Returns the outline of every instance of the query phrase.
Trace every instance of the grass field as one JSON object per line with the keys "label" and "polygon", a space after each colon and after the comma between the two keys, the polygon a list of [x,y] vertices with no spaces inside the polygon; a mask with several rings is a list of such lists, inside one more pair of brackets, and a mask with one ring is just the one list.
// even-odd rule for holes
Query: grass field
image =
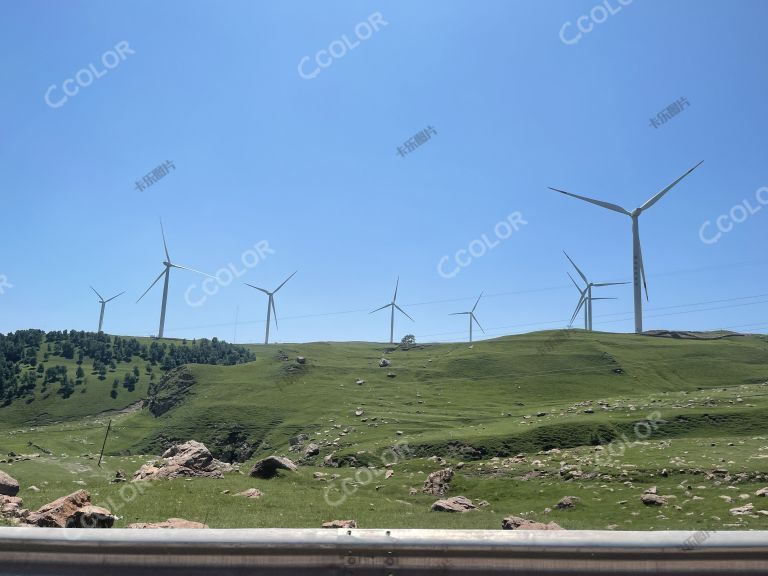
{"label": "grass field", "polygon": [[[334,518],[355,518],[362,527],[410,527],[499,528],[502,517],[512,514],[556,522],[567,528],[662,529],[768,529],[768,498],[754,497],[754,491],[768,485],[768,342],[764,336],[693,340],[617,334],[550,331],[467,344],[418,345],[406,351],[372,343],[317,343],[298,345],[250,346],[258,358],[254,362],[233,366],[188,365],[195,383],[174,399],[174,406],[157,418],[148,409],[124,410],[147,394],[148,379],[144,373],[133,396],[122,389],[116,401],[108,397],[112,379],[87,383],[88,393],[0,409],[0,452],[40,452],[40,458],[0,466],[21,482],[25,506],[32,509],[83,486],[121,518],[118,524],[178,517],[204,521],[213,527],[311,527]],[[254,455],[222,480],[201,479],[148,482],[137,493],[135,484],[109,484],[117,467],[130,473],[173,442],[196,439],[215,449],[235,442],[249,444]],[[251,479],[246,473],[254,459],[275,453],[289,455],[289,438],[303,432],[322,447],[320,455],[305,462],[298,471],[268,481]],[[429,471],[463,462],[448,493],[488,501],[489,506],[466,514],[435,513],[428,509],[436,497],[417,493]],[[408,453],[397,457],[392,478],[383,478],[382,456],[396,443],[408,445]],[[640,503],[640,494],[653,484],[670,500],[668,506],[648,508]],[[330,452],[337,458],[351,457],[375,469],[320,466]],[[102,469],[95,465],[109,419],[113,420]],[[554,506],[566,494],[581,498],[574,510],[560,511]],[[266,494],[256,501],[231,495],[255,486]],[[728,509],[752,502],[754,513],[735,517]],[[314,480],[313,472],[341,475],[336,480]],[[507,458],[525,452],[524,462],[511,463]],[[568,466],[588,476],[570,479]],[[387,358],[392,365],[380,369],[380,358]]]}

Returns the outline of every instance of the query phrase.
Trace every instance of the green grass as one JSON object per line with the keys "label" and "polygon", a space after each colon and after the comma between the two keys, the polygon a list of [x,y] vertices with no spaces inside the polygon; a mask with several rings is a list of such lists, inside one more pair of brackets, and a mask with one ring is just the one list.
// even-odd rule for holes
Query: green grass
{"label": "green grass", "polygon": [[[555,521],[568,528],[664,529],[768,527],[768,515],[732,517],[727,509],[743,504],[738,495],[747,493],[757,509],[768,509],[768,499],[751,496],[768,482],[768,348],[765,337],[752,336],[707,340],[688,340],[574,331],[569,333],[543,332],[474,343],[429,345],[391,352],[386,345],[357,343],[251,346],[258,360],[238,366],[188,366],[197,381],[178,405],[158,418],[147,410],[121,415],[114,413],[146,393],[146,374],[130,399],[121,386],[118,401],[110,399],[111,374],[100,392],[94,385],[94,404],[67,405],[77,398],[48,398],[44,427],[34,404],[0,409],[0,452],[38,452],[30,443],[53,452],[33,460],[0,466],[27,486],[37,484],[41,492],[21,491],[27,506],[34,507],[85,486],[97,503],[112,500],[123,523],[180,517],[207,522],[213,527],[314,526],[334,518],[356,518],[362,527],[499,528],[502,516],[514,514]],[[229,474],[222,480],[181,480],[155,483],[129,502],[119,496],[130,488],[107,482],[118,466],[131,472],[174,440],[197,439],[216,449],[234,432],[254,447],[254,455],[241,469],[262,455],[288,452],[288,439],[301,431],[323,446],[320,455],[296,474],[260,482],[241,474]],[[351,476],[360,468],[315,468],[330,451],[379,467],[382,452],[397,442],[406,442],[412,455],[394,466],[395,476],[361,485],[337,507],[328,506],[323,495],[328,484],[311,478],[314,470]],[[467,465],[458,472],[450,493],[489,501],[490,507],[462,515],[429,512],[434,496],[410,494],[438,464],[424,458],[435,454]],[[647,508],[639,502],[640,493],[653,483],[661,493],[678,496],[665,508]],[[579,464],[585,472],[600,472],[600,478],[565,481],[558,473],[561,463]],[[98,454],[108,418],[113,420],[103,473],[87,455]],[[745,482],[707,479],[705,472],[718,468],[751,475]],[[612,441],[624,451],[613,460],[595,459],[595,445]],[[543,512],[567,494],[582,498],[576,510]],[[228,494],[256,486],[266,494],[260,500],[245,500]],[[651,436],[639,442],[634,428],[650,418],[655,423]],[[500,464],[504,457],[525,451],[527,462],[509,467]],[[523,481],[536,459],[547,477]],[[388,369],[377,366],[383,355],[393,363]],[[306,356],[306,365],[294,363],[297,355]],[[366,412],[361,418],[353,415],[358,406]],[[278,349],[288,355],[288,361],[278,359]]]}

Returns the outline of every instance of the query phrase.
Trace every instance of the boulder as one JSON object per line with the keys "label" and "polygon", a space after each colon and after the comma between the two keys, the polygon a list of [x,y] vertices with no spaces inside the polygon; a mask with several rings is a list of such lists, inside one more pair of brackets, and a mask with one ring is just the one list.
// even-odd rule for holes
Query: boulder
{"label": "boulder", "polygon": [[[132,481],[160,479],[173,479],[183,477],[197,477],[222,478],[224,471],[228,472],[234,469],[231,465],[214,459],[212,455],[205,445],[193,439],[184,443],[172,446],[162,454],[161,459],[149,462],[141,467],[133,476]],[[117,474],[115,480],[119,482]]]}
{"label": "boulder", "polygon": [[357,528],[357,524],[355,520],[335,520],[331,521],[322,523],[322,528]]}
{"label": "boulder", "polygon": [[428,475],[428,476],[424,483],[423,492],[429,494],[441,496],[445,494],[449,489],[449,485],[454,475],[454,470],[449,467],[444,469],[436,471]]}
{"label": "boulder", "polygon": [[307,457],[315,456],[315,455],[319,454],[320,450],[320,446],[318,444],[314,443],[309,443],[311,444],[308,444],[304,451],[304,456]]}
{"label": "boulder", "polygon": [[294,462],[287,458],[276,456],[270,456],[255,463],[248,475],[252,477],[267,479],[272,478],[278,474],[278,470],[282,469],[292,471],[296,471],[297,467]]}
{"label": "boulder", "polygon": [[3,495],[0,495],[0,518],[6,519],[15,522],[22,520],[28,516],[30,512],[22,507],[23,503],[22,498]]}
{"label": "boulder", "polygon": [[19,490],[19,484],[17,480],[16,480],[6,473],[0,470],[0,495],[6,496],[10,496],[14,497],[18,494]]}
{"label": "boulder", "polygon": [[768,497],[768,487],[765,487],[760,489],[755,492],[755,495],[759,497]]}
{"label": "boulder", "polygon": [[454,512],[466,512],[477,508],[472,501],[462,496],[456,496],[450,498],[438,500],[431,507],[431,511]]}
{"label": "boulder", "polygon": [[647,506],[664,506],[668,504],[667,499],[662,496],[652,493],[644,493],[641,497],[642,503]]}
{"label": "boulder", "polygon": [[502,530],[563,530],[563,528],[554,522],[550,522],[546,524],[531,520],[518,517],[507,517],[502,520]]}
{"label": "boulder", "polygon": [[116,518],[107,509],[91,505],[90,494],[84,490],[79,491],[63,497],[43,506],[35,512],[29,514],[26,519],[27,523],[41,527],[68,528],[108,528],[112,526]]}
{"label": "boulder", "polygon": [[134,523],[127,526],[130,529],[205,529],[210,528],[205,524],[201,523],[179,518],[169,518],[168,520],[156,523]]}
{"label": "boulder", "polygon": [[115,477],[109,482],[112,483],[119,483],[126,482],[127,480],[125,471],[121,469],[118,469],[115,474]]}
{"label": "boulder", "polygon": [[557,503],[556,507],[559,509],[573,509],[580,500],[578,497],[572,496],[566,496]]}
{"label": "boulder", "polygon": [[303,444],[309,440],[309,436],[305,433],[301,433],[297,435],[289,438],[290,450],[294,451],[298,450]]}
{"label": "boulder", "polygon": [[302,356],[298,356],[295,361],[299,364],[303,364],[302,365],[306,363],[306,358]]}
{"label": "boulder", "polygon": [[382,358],[379,362],[378,364],[381,368],[390,366],[392,364],[391,363],[388,359]]}
{"label": "boulder", "polygon": [[263,494],[260,490],[255,488],[250,489],[246,490],[235,495],[238,496],[245,497],[251,499],[257,499],[263,496]]}
{"label": "boulder", "polygon": [[743,515],[747,515],[752,513],[755,507],[751,503],[745,505],[741,507],[733,508],[729,510],[730,514],[737,516]]}

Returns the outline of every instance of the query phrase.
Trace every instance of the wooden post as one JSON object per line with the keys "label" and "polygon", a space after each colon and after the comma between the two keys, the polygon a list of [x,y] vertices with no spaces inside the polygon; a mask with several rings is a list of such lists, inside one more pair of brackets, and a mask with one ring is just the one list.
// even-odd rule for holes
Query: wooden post
{"label": "wooden post", "polygon": [[97,466],[100,467],[107,439],[108,436],[111,428],[111,419],[108,424],[108,426],[103,443],[99,459]]}

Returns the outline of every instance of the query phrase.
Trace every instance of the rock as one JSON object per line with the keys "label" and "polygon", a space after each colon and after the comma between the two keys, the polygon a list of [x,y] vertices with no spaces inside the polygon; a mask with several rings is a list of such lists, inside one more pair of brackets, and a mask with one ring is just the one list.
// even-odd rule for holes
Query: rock
{"label": "rock", "polygon": [[747,515],[752,513],[755,507],[751,503],[745,505],[741,507],[733,508],[729,510],[730,514],[737,516],[743,515]]}
{"label": "rock", "polygon": [[160,460],[152,461],[144,465],[134,474],[132,481],[160,479],[172,479],[182,477],[198,477],[223,478],[222,471],[230,471],[234,468],[228,464],[215,460],[205,445],[193,439],[184,443],[173,446],[163,453]]}
{"label": "rock", "polygon": [[429,494],[441,496],[445,494],[449,490],[449,485],[454,475],[453,469],[449,467],[429,474],[424,483],[423,492]]}
{"label": "rock", "polygon": [[463,462],[458,462],[456,465],[456,469],[462,469],[465,465],[465,463]]}
{"label": "rock", "polygon": [[322,528],[357,528],[357,524],[355,520],[335,520],[322,523]]}
{"label": "rock", "polygon": [[278,474],[278,470],[282,469],[292,471],[296,471],[297,467],[294,462],[287,458],[276,456],[270,456],[255,463],[249,474],[252,477],[267,479],[272,478]]}
{"label": "rock", "polygon": [[563,530],[563,528],[554,522],[550,522],[546,524],[531,520],[518,517],[507,517],[502,520],[502,530]]}
{"label": "rock", "polygon": [[296,447],[299,447],[309,440],[309,436],[305,433],[301,433],[296,436],[289,438],[289,443],[292,449]]}
{"label": "rock", "polygon": [[396,376],[397,375],[393,372],[388,372],[387,377],[390,378],[395,378]]}
{"label": "rock", "polygon": [[295,361],[299,364],[303,364],[302,365],[306,363],[306,358],[302,356],[298,356]]}
{"label": "rock", "polygon": [[482,500],[477,503],[477,507],[480,508],[484,508],[489,506],[490,504],[489,502],[485,500]]}
{"label": "rock", "polygon": [[245,497],[251,499],[257,499],[263,496],[263,494],[260,490],[255,488],[250,489],[246,490],[235,495],[238,496]]}
{"label": "rock", "polygon": [[559,509],[573,509],[580,500],[580,498],[573,496],[566,496],[559,501],[556,506]]}
{"label": "rock", "polygon": [[363,415],[364,414],[364,410],[362,408],[358,407],[355,412],[355,416],[359,417]]}
{"label": "rock", "polygon": [[642,503],[647,506],[664,506],[668,503],[667,499],[663,497],[656,494],[650,493],[644,493],[641,497]]}
{"label": "rock", "polygon": [[386,470],[385,475],[385,479],[389,479],[394,473],[394,471],[392,470]]}
{"label": "rock", "polygon": [[767,487],[759,489],[755,493],[755,495],[759,497],[768,497],[768,487]]}
{"label": "rock", "polygon": [[6,473],[0,470],[0,495],[9,496],[16,496],[19,491],[19,484],[17,480],[16,480]]}
{"label": "rock", "polygon": [[648,494],[657,494],[657,487],[655,486],[653,486],[649,488],[643,493]]}
{"label": "rock", "polygon": [[28,516],[30,512],[22,507],[23,503],[22,498],[3,495],[0,495],[0,517],[15,522],[22,520]]}
{"label": "rock", "polygon": [[432,511],[453,512],[466,512],[477,508],[472,501],[462,496],[457,496],[439,500],[432,504],[431,509]]}
{"label": "rock", "polygon": [[68,528],[108,528],[112,526],[116,518],[106,509],[91,505],[90,494],[84,490],[79,491],[63,497],[43,506],[38,510],[30,514],[26,519],[27,523],[41,527]]}
{"label": "rock", "polygon": [[314,443],[310,443],[305,449],[304,454],[305,457],[309,457],[317,455],[320,451],[320,447],[318,444]]}
{"label": "rock", "polygon": [[545,412],[539,412],[535,415],[538,417],[543,417],[547,415],[547,413]]}
{"label": "rock", "polygon": [[156,523],[134,523],[127,526],[130,529],[205,529],[210,528],[205,524],[201,523],[179,518],[170,518],[165,521]]}
{"label": "rock", "polygon": [[127,480],[125,471],[121,469],[118,469],[115,474],[114,480],[113,478],[110,482],[111,483],[119,483],[126,482]]}
{"label": "rock", "polygon": [[391,363],[388,359],[382,358],[379,362],[378,364],[381,368],[390,366],[392,364]]}
{"label": "rock", "polygon": [[356,382],[357,385],[361,385],[365,383],[365,380],[363,379],[357,379]]}
{"label": "rock", "polygon": [[32,485],[27,489],[33,492],[39,492],[40,490],[37,486],[33,485]]}
{"label": "rock", "polygon": [[317,471],[319,472],[313,472],[313,478],[316,479],[320,480],[321,479],[326,479],[326,478],[328,475],[326,473]]}

